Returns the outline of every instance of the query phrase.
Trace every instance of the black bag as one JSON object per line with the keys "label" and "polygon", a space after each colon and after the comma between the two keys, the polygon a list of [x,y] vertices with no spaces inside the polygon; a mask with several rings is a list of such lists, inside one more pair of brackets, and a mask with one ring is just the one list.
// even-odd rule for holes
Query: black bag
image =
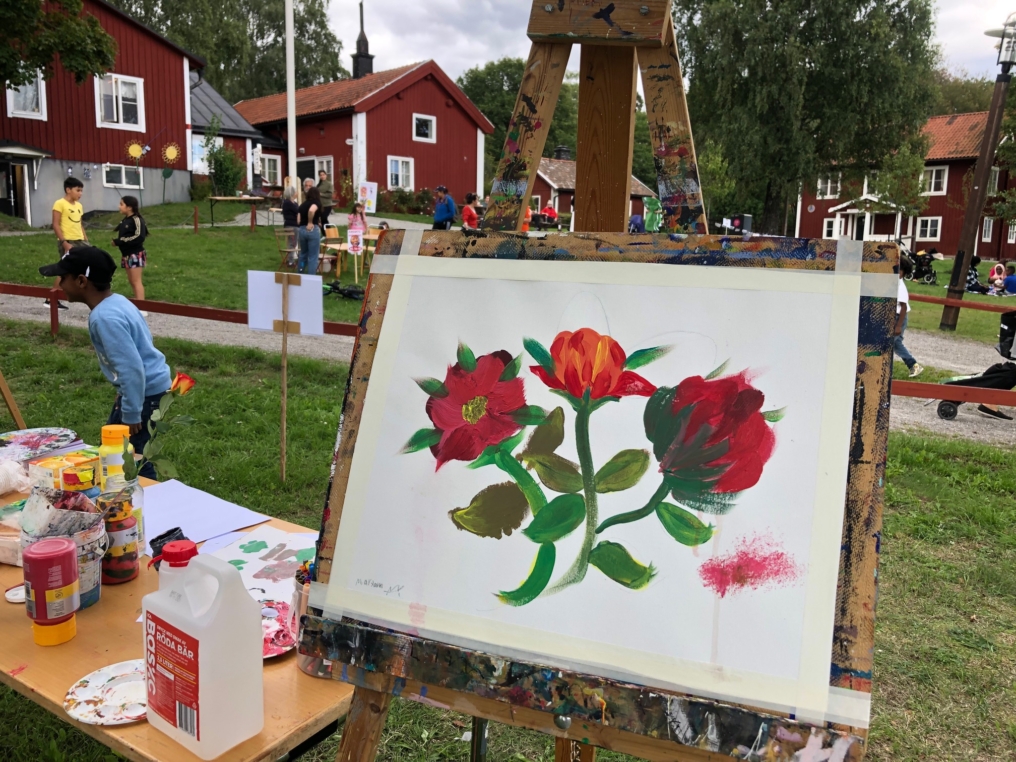
{"label": "black bag", "polygon": [[1014,340],[1016,336],[1016,311],[1010,311],[1002,314],[1000,320],[1000,341],[997,350],[1003,357],[1012,360],[1012,351]]}
{"label": "black bag", "polygon": [[1001,390],[1010,390],[1016,387],[1016,363],[1009,362],[992,365],[988,369],[978,376],[952,381],[945,382],[946,385],[952,385]]}

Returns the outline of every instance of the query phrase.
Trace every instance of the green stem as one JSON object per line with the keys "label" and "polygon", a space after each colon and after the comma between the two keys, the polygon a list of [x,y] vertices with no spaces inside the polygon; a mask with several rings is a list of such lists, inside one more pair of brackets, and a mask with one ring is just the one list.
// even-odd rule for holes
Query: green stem
{"label": "green stem", "polygon": [[595,472],[591,450],[589,432],[589,421],[592,410],[589,400],[585,399],[576,411],[576,445],[582,478],[586,512],[585,535],[577,558],[569,569],[547,593],[555,593],[583,580],[588,568],[588,558],[595,539],[598,516],[598,507],[595,483]]}
{"label": "green stem", "polygon": [[514,479],[526,498],[534,516],[548,503],[543,491],[526,469],[509,453],[498,451],[493,458],[496,465]]}
{"label": "green stem", "polygon": [[598,534],[615,525],[633,522],[645,518],[653,513],[669,492],[669,488],[665,480],[643,508],[616,515],[606,520],[596,529],[596,533]]}

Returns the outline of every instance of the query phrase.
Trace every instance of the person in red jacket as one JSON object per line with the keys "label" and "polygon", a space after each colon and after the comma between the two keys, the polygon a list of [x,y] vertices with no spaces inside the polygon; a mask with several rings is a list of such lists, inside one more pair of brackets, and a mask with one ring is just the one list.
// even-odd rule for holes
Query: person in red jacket
{"label": "person in red jacket", "polygon": [[465,196],[465,204],[462,209],[463,230],[474,230],[478,229],[479,218],[476,210],[478,198],[475,193],[467,193]]}
{"label": "person in red jacket", "polygon": [[541,213],[549,223],[556,223],[558,219],[558,214],[556,210],[548,203],[541,211]]}

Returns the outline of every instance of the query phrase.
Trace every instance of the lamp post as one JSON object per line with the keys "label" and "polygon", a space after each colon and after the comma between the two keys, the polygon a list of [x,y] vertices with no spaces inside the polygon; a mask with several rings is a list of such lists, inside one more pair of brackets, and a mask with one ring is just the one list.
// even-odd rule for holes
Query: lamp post
{"label": "lamp post", "polygon": [[294,38],[294,13],[293,0],[284,0],[285,26],[287,126],[287,151],[288,175],[298,191],[301,191],[300,184],[296,179],[297,141],[295,106],[295,61]]}
{"label": "lamp post", "polygon": [[[1011,79],[1010,70],[1016,61],[1016,13],[1009,15],[1003,28],[985,31],[987,36],[1000,38],[997,63],[1003,71],[997,76],[985,130],[981,143],[973,180],[948,290],[948,298],[961,300],[965,291],[966,278],[975,249],[977,232],[987,193],[990,174],[999,140],[1000,129],[1009,85]],[[959,307],[945,306],[939,327],[943,330],[955,330],[959,315]]]}

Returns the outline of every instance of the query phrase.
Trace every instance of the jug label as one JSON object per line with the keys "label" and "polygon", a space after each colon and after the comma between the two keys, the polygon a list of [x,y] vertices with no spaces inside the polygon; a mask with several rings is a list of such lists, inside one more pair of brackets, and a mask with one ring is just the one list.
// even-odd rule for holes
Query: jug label
{"label": "jug label", "polygon": [[148,710],[156,713],[166,722],[200,741],[199,675],[199,644],[197,639],[181,631],[150,612],[146,612],[145,631],[146,675],[148,698]]}

